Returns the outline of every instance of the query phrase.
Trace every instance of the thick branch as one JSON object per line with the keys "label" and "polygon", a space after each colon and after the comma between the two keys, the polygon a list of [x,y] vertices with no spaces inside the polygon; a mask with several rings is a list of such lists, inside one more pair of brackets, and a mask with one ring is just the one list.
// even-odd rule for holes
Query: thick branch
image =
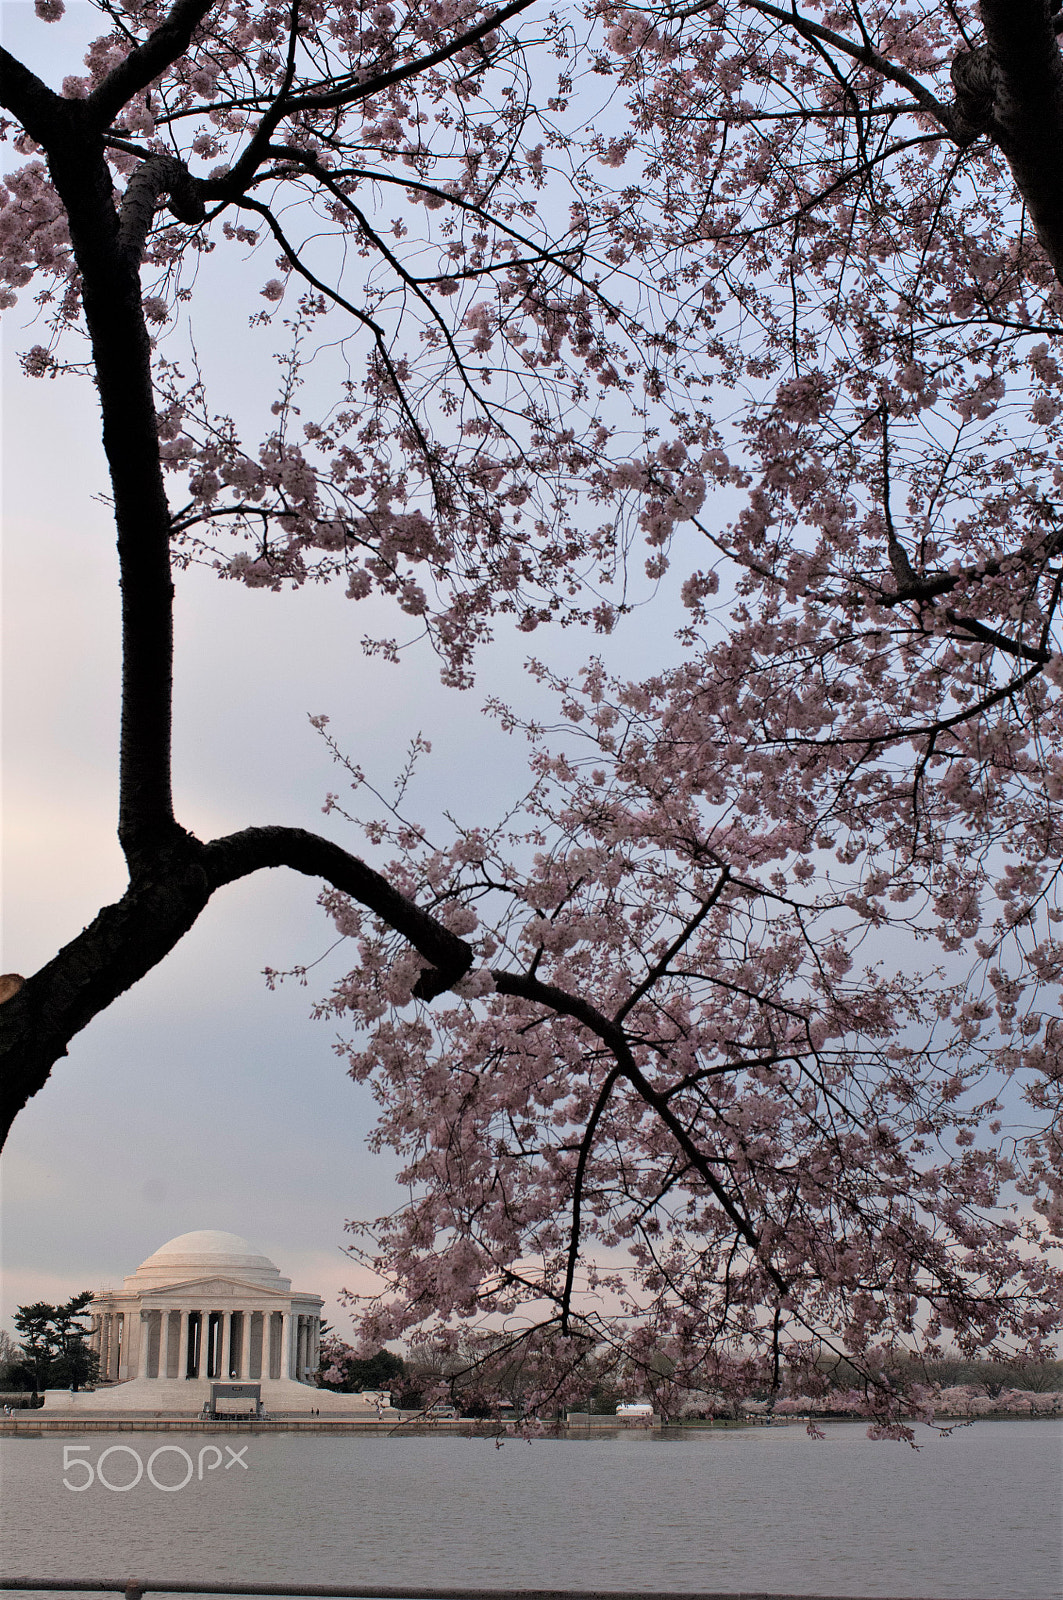
{"label": "thick branch", "polygon": [[409,941],[431,965],[422,975],[416,991],[419,998],[430,999],[448,989],[467,972],[473,959],[470,947],[371,868],[330,841],[297,827],[252,827],[207,844],[203,857],[212,890],[263,868],[284,866],[311,876],[323,879],[367,907]]}
{"label": "thick branch", "polygon": [[509,4],[488,15],[478,24],[429,53],[392,70],[380,74],[349,88],[321,94],[304,93],[292,100],[292,108],[296,110],[332,108],[351,104],[379,93],[385,89],[443,63],[495,31],[507,21],[529,8],[536,0],[512,0]]}
{"label": "thick branch", "polygon": [[146,87],[186,52],[196,29],[213,5],[215,0],[178,0],[169,13],[143,44],[134,49],[120,64],[111,71],[86,102],[93,125],[99,130],[107,127],[130,99]]}
{"label": "thick branch", "polygon": [[180,221],[196,224],[205,218],[205,207],[199,195],[197,184],[182,161],[164,152],[152,155],[142,162],[128,182],[121,203],[119,237],[121,251],[131,265],[139,266],[160,196],[164,191],[169,193],[169,209]]}
{"label": "thick branch", "polygon": [[210,896],[203,866],[193,859],[158,880],[133,885],[117,903],[104,907],[90,924],[0,1007],[0,1144],[5,1138],[16,1113],[43,1087],[55,1062],[65,1054],[70,1040],[97,1015],[161,961],[193,925]]}
{"label": "thick branch", "polygon": [[1014,656],[1046,666],[1051,659],[1051,652],[1046,648],[1036,648],[1011,639],[976,619],[965,617],[948,608],[945,615],[951,624],[978,640]]}
{"label": "thick branch", "polygon": [[85,102],[71,102],[72,131],[46,146],[53,181],[66,210],[75,257],[81,275],[83,304],[91,340],[103,426],[103,441],[113,490],[121,574],[123,644],[119,837],[134,875],[160,846],[181,835],[173,815],[170,773],[173,594],[169,552],[170,516],[160,459],[151,368],[151,347],[143,316],[139,270],[142,215],[159,172],[150,158],[143,194],[136,190],[125,241],[103,148],[86,123]]}
{"label": "thick branch", "polygon": [[97,1015],[165,958],[196,921],[216,889],[265,868],[284,866],[325,881],[364,905],[409,941],[427,961],[416,991],[421,998],[431,999],[458,981],[471,965],[472,953],[467,944],[389,884],[381,875],[331,842],[300,828],[254,827],[204,845],[184,834],[175,847],[157,852],[155,873],[146,868],[118,902],[108,907],[0,1007],[0,1144],[19,1110],[43,1087],[55,1062],[66,1053],[68,1042]]}
{"label": "thick branch", "polygon": [[0,104],[17,118],[31,138],[42,145],[53,131],[68,104],[0,45]]}
{"label": "thick branch", "polygon": [[1048,0],[982,0],[981,11],[992,72],[992,108],[990,131],[1007,160],[1041,242],[1059,279],[1063,283],[1063,65]]}
{"label": "thick branch", "polygon": [[584,1179],[594,1141],[598,1123],[606,1106],[613,1087],[621,1074],[620,1066],[616,1065],[609,1073],[600,1089],[580,1142],[577,1165],[573,1180],[570,1228],[565,1281],[561,1297],[561,1332],[568,1336],[576,1267],[578,1262],[581,1238],[581,1217]]}

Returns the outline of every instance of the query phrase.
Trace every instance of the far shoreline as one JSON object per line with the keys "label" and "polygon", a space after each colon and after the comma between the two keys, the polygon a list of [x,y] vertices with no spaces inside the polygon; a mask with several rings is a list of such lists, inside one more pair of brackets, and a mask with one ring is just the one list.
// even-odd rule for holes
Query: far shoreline
{"label": "far shoreline", "polygon": [[[71,1435],[109,1435],[129,1433],[154,1433],[208,1436],[274,1437],[280,1435],[350,1436],[396,1438],[462,1437],[519,1441],[525,1438],[558,1439],[638,1435],[654,1438],[721,1432],[830,1425],[867,1428],[869,1419],[842,1415],[788,1416],[767,1420],[763,1418],[637,1422],[618,1421],[606,1415],[588,1422],[544,1422],[542,1428],[526,1436],[505,1423],[483,1419],[429,1420],[417,1417],[401,1422],[374,1419],[280,1417],[253,1421],[165,1417],[98,1416],[80,1418],[43,1416],[40,1411],[27,1411],[17,1415],[0,1417],[0,1438],[58,1438]],[[1057,1411],[1031,1414],[1017,1412],[964,1415],[938,1414],[933,1426],[949,1432],[977,1423],[1060,1422],[1063,1416]],[[915,1419],[908,1419],[917,1427],[930,1426]]]}

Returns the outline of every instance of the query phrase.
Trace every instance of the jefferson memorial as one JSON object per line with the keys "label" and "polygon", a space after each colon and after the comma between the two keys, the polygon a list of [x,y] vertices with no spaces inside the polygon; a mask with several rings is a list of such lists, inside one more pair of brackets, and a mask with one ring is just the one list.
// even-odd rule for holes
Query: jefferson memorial
{"label": "jefferson memorial", "polygon": [[322,1297],[291,1290],[291,1280],[245,1239],[227,1232],[203,1230],[182,1234],[162,1246],[125,1279],[122,1291],[100,1290],[93,1295],[90,1347],[99,1357],[99,1388],[93,1391],[48,1390],[45,1405],[49,1413],[191,1416],[255,1409],[268,1415],[378,1416],[376,1398],[313,1388],[318,1363]]}

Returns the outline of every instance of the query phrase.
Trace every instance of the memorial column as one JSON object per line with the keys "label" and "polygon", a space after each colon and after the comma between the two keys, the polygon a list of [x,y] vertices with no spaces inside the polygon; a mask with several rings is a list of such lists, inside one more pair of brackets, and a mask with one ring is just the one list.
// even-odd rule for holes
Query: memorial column
{"label": "memorial column", "polygon": [[245,1381],[250,1380],[250,1361],[252,1312],[245,1309],[242,1313],[241,1336],[240,1377]]}
{"label": "memorial column", "polygon": [[122,1317],[120,1339],[119,1378],[129,1380],[139,1376],[139,1359],[143,1332],[142,1313],[138,1310],[135,1319],[131,1310],[125,1312]]}
{"label": "memorial column", "polygon": [[173,1308],[169,1307],[162,1312],[162,1331],[160,1347],[160,1367],[159,1374],[160,1378],[169,1379],[171,1366],[175,1366],[175,1356],[177,1336],[174,1326]]}
{"label": "memorial column", "polygon": [[180,1380],[188,1377],[188,1363],[189,1312],[181,1309],[178,1342],[177,1376]]}

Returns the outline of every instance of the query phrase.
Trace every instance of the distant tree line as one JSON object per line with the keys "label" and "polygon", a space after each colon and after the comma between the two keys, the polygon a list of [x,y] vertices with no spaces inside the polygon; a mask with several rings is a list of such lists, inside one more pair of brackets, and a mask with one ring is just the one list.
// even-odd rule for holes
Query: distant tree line
{"label": "distant tree line", "polygon": [[[367,1357],[325,1332],[317,1381],[320,1386],[348,1393],[387,1389],[397,1409],[418,1410],[440,1401],[449,1401],[463,1418],[486,1419],[502,1411],[550,1416],[558,1409],[548,1368],[535,1363],[503,1336],[467,1334],[460,1341],[418,1345],[406,1358],[384,1348]],[[583,1361],[584,1396],[566,1408],[601,1416],[614,1415],[620,1402],[645,1399],[663,1421],[693,1415],[738,1419],[748,1399],[771,1403],[774,1392],[767,1388],[752,1394],[737,1386],[733,1394],[722,1388],[699,1394],[678,1382],[673,1362],[662,1352],[649,1349],[637,1363],[602,1346]],[[879,1376],[901,1393],[927,1387],[946,1389],[964,1385],[993,1399],[1008,1389],[1044,1394],[1063,1391],[1063,1361],[976,1361],[954,1356],[932,1360],[884,1361]],[[863,1385],[863,1374],[843,1358],[822,1360],[820,1404],[830,1410],[830,1397],[848,1396]],[[783,1401],[808,1392],[808,1372],[794,1373],[783,1366],[773,1398]]]}
{"label": "distant tree line", "polygon": [[[979,1389],[994,1398],[1006,1389],[1019,1389],[1034,1393],[1063,1392],[1063,1360],[1017,1360],[1013,1362],[969,1360],[956,1356],[929,1360],[893,1361],[882,1369],[896,1385],[904,1389],[916,1384],[928,1384],[948,1388],[963,1386]],[[834,1388],[843,1389],[855,1386],[862,1380],[848,1362],[843,1360],[823,1366]]]}

